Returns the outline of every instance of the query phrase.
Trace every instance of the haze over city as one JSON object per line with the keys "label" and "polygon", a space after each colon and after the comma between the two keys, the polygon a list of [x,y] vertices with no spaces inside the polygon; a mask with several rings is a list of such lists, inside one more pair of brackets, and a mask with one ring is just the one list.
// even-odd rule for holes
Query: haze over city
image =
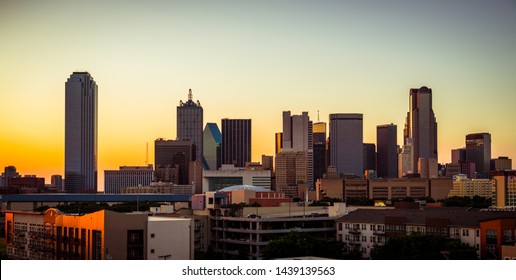
{"label": "haze over city", "polygon": [[204,1],[111,1],[107,3],[100,1],[1,1],[0,6],[0,34],[4,41],[0,55],[0,126],[3,131],[0,141],[0,166],[15,165],[21,174],[34,174],[48,178],[53,174],[64,174],[64,119],[65,81],[73,71],[89,71],[98,85],[99,187],[103,186],[103,169],[117,169],[119,165],[143,165],[146,159],[146,143],[149,143],[149,164],[154,162],[153,140],[160,137],[176,139],[176,106],[187,99],[188,89],[192,88],[194,100],[199,100],[204,110],[204,122],[219,122],[223,118],[251,118],[253,123],[252,161],[260,161],[261,154],[274,155],[274,133],[281,131],[282,111],[291,111],[294,115],[308,110],[311,120],[327,122],[330,113],[362,113],[364,117],[364,143],[376,143],[376,125],[391,123],[398,125],[398,144],[402,144],[403,127],[408,109],[409,89],[427,86],[433,89],[433,107],[438,125],[438,154],[440,163],[450,162],[450,149],[464,147],[467,133],[490,132],[492,139],[492,157],[505,156],[516,158],[514,121],[516,59],[513,52],[516,47],[516,3],[512,1],[433,1],[429,3],[406,1],[325,1],[321,2],[301,1],[220,2]]}

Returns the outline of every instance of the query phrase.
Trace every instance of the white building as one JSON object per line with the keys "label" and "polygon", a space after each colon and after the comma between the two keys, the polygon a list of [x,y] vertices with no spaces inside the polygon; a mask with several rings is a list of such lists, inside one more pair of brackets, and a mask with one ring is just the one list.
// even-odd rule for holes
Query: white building
{"label": "white building", "polygon": [[203,170],[203,192],[214,191],[230,186],[241,185],[251,185],[265,188],[271,190],[271,170],[246,170],[243,168],[238,168],[231,165],[224,165],[218,170]]}
{"label": "white building", "polygon": [[190,260],[194,259],[194,220],[190,218],[180,218],[166,217],[152,216],[148,218],[147,227],[148,239],[147,250],[147,259],[152,260]]}
{"label": "white building", "polygon": [[461,174],[453,176],[453,188],[449,192],[448,197],[458,196],[461,197],[470,197],[479,196],[487,198],[495,198],[495,190],[493,186],[493,181],[489,179],[470,179],[464,174]]}
{"label": "white building", "polygon": [[104,192],[111,194],[117,194],[122,193],[122,189],[125,187],[138,186],[138,185],[147,186],[153,181],[154,177],[154,173],[152,163],[147,166],[120,166],[119,170],[104,170],[105,175]]}

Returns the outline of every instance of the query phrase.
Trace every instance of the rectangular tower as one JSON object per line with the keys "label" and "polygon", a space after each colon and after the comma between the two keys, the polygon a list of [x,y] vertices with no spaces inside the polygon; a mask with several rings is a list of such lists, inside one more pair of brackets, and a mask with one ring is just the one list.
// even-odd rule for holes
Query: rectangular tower
{"label": "rectangular tower", "polygon": [[191,89],[189,89],[188,101],[184,102],[180,101],[180,104],[177,108],[177,140],[190,140],[194,146],[195,151],[193,161],[202,161],[203,149],[203,109],[199,101],[195,102],[191,99],[193,98]]}
{"label": "rectangular tower", "polygon": [[330,114],[329,129],[329,135],[330,141],[329,145],[330,155],[330,165],[336,167],[337,176],[344,174],[353,174],[357,176],[363,176],[363,114]]}
{"label": "rectangular tower", "polygon": [[411,139],[412,145],[412,171],[418,170],[417,164],[420,158],[431,159],[438,159],[437,154],[437,124],[432,105],[432,89],[425,87],[410,89],[409,108],[407,115],[404,133],[404,145],[408,145]]}
{"label": "rectangular tower", "polygon": [[377,128],[377,171],[378,177],[385,178],[398,178],[398,157],[397,134],[397,126],[391,123],[392,124],[378,125]]}
{"label": "rectangular tower", "polygon": [[97,98],[98,87],[91,75],[87,72],[74,72],[68,79],[65,85],[65,191],[73,193],[97,193],[97,187],[97,116],[98,109]]}
{"label": "rectangular tower", "polygon": [[222,119],[222,134],[221,157],[221,164],[233,164],[238,167],[245,167],[245,163],[251,161],[251,119]]}
{"label": "rectangular tower", "polygon": [[491,135],[488,133],[477,133],[466,135],[466,160],[475,163],[476,167],[477,178],[490,178],[490,171],[491,149]]}

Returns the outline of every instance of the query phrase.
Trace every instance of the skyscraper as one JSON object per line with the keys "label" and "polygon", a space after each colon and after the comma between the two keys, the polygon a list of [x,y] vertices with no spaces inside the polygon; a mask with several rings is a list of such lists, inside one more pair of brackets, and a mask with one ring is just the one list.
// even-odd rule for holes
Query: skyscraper
{"label": "skyscraper", "polygon": [[490,171],[491,149],[491,135],[488,133],[477,133],[466,135],[466,160],[471,162],[475,162],[477,178],[490,178]]}
{"label": "skyscraper", "polygon": [[202,161],[203,149],[203,109],[199,101],[193,102],[192,97],[193,99],[192,90],[189,88],[188,101],[184,102],[180,99],[180,104],[177,108],[177,140],[190,140],[194,146],[195,150],[195,156],[194,161]]}
{"label": "skyscraper", "polygon": [[363,114],[330,114],[329,119],[329,135],[330,141],[329,145],[330,155],[330,165],[335,167],[337,172],[337,176],[344,174],[353,174],[357,176],[363,176]]}
{"label": "skyscraper", "polygon": [[364,143],[363,146],[363,170],[372,170],[376,171],[376,148],[375,144],[371,143]]}
{"label": "skyscraper", "polygon": [[326,150],[326,122],[318,122],[313,124],[313,154],[314,162],[313,166],[314,180],[312,181],[316,182],[318,178],[319,179],[323,178],[323,176],[326,172],[326,165],[327,161],[326,156],[327,151]]}
{"label": "skyscraper", "polygon": [[98,89],[97,85],[90,74],[87,72],[74,72],[68,79],[65,85],[65,191],[75,193],[93,193],[97,192],[97,136]]}
{"label": "skyscraper", "polygon": [[407,113],[406,122],[404,130],[404,145],[409,145],[411,138],[412,146],[412,164],[412,171],[418,171],[418,161],[420,158],[431,159],[437,159],[437,122],[432,107],[432,90],[426,87],[422,87],[418,89],[410,89],[409,108],[409,112]]}
{"label": "skyscraper", "polygon": [[377,128],[377,171],[378,177],[385,178],[398,178],[398,157],[397,134],[397,126],[391,123],[392,124],[378,125]]}
{"label": "skyscraper", "polygon": [[220,131],[216,123],[207,123],[204,130],[203,134],[203,168],[206,170],[216,170],[221,166],[220,159],[221,161],[220,155],[220,151],[221,147],[220,147],[222,140],[222,136]]}
{"label": "skyscraper", "polygon": [[251,119],[222,119],[222,134],[221,157],[221,164],[233,164],[238,167],[245,167],[245,163],[251,161]]}
{"label": "skyscraper", "polygon": [[283,126],[282,151],[305,152],[307,162],[303,165],[307,167],[306,174],[306,183],[309,188],[313,188],[313,176],[314,178],[313,169],[313,124],[308,115],[308,112],[302,112],[302,115],[291,115],[291,111],[283,111]]}

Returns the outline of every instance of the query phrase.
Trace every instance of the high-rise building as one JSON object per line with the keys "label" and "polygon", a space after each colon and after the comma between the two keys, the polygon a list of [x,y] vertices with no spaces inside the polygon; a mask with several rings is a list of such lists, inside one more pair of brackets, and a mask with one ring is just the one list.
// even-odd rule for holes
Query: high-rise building
{"label": "high-rise building", "polygon": [[304,151],[296,151],[298,152],[292,151],[283,151],[276,155],[276,187],[296,186],[299,184],[306,184],[307,180],[307,153]]}
{"label": "high-rise building", "polygon": [[314,165],[313,163],[314,183],[319,179],[323,178],[323,176],[326,172],[327,156],[326,157],[327,152],[326,147],[326,122],[318,122],[313,124],[313,157]]}
{"label": "high-rise building", "polygon": [[221,164],[232,164],[238,167],[245,167],[245,163],[251,161],[251,119],[222,119],[222,134],[221,157]]}
{"label": "high-rise building", "polygon": [[493,175],[493,183],[495,191],[495,198],[493,204],[498,207],[516,207],[516,170],[502,170],[500,171],[494,171],[492,175]]}
{"label": "high-rise building", "polygon": [[[155,157],[156,181],[169,181],[177,184],[186,185],[191,183],[189,179],[190,173],[190,163],[192,160],[195,152],[191,140],[166,140],[161,138],[156,140],[155,141]],[[172,171],[172,175],[168,174]]]}
{"label": "high-rise building", "polygon": [[262,165],[264,170],[272,170],[274,169],[274,165],[273,156],[263,155],[262,156]]}
{"label": "high-rise building", "polygon": [[154,171],[151,163],[147,166],[120,166],[118,170],[105,170],[104,173],[105,174],[104,179],[105,180],[104,187],[104,192],[108,194],[121,194],[124,187],[147,186],[152,182],[154,178]]}
{"label": "high-rise building", "polygon": [[51,185],[55,187],[57,190],[62,191],[64,190],[63,185],[63,180],[61,175],[52,175],[51,178]]}
{"label": "high-rise building", "polygon": [[477,133],[466,135],[466,160],[471,162],[475,162],[476,168],[476,178],[490,178],[490,170],[491,148],[491,135],[488,133]]}
{"label": "high-rise building", "polygon": [[204,130],[203,134],[203,168],[206,170],[217,170],[221,165],[220,151],[221,147],[220,146],[222,142],[222,136],[220,131],[216,123],[207,123]]}
{"label": "high-rise building", "polygon": [[2,173],[2,177],[0,181],[0,186],[9,186],[9,179],[11,178],[15,178],[20,177],[20,174],[16,171],[16,167],[14,166],[6,166],[4,169],[4,173]]}
{"label": "high-rise building", "polygon": [[275,133],[275,153],[276,155],[281,152],[283,143],[283,133],[281,132],[277,132],[279,133]]}
{"label": "high-rise building", "polygon": [[500,156],[499,158],[493,159],[490,160],[490,169],[491,171],[508,170],[512,169],[512,159],[511,159],[507,157]]}
{"label": "high-rise building", "polygon": [[195,152],[193,160],[196,161],[201,161],[203,153],[203,109],[199,101],[193,102],[192,97],[193,99],[192,90],[189,88],[188,101],[184,102],[180,101],[180,104],[177,108],[177,140],[190,140],[194,146]]}
{"label": "high-rise building", "polygon": [[337,172],[337,176],[344,174],[353,174],[357,176],[363,176],[363,114],[330,114],[329,119],[329,135],[330,165],[335,167]]}
{"label": "high-rise building", "polygon": [[372,143],[364,143],[363,146],[363,170],[366,171],[375,171],[376,169],[376,145]]}
{"label": "high-rise building", "polygon": [[452,162],[450,163],[457,163],[461,162],[466,161],[466,149],[464,148],[458,148],[456,149],[452,149],[451,152],[451,156]]}
{"label": "high-rise building", "polygon": [[432,90],[426,87],[422,87],[418,89],[410,89],[409,108],[409,112],[407,113],[406,122],[404,130],[404,145],[408,145],[410,138],[412,143],[412,171],[418,170],[417,166],[419,158],[432,159],[438,159],[437,152],[437,122],[432,107]]}
{"label": "high-rise building", "polygon": [[377,173],[378,177],[385,178],[398,178],[398,156],[397,133],[397,126],[391,123],[392,124],[378,125],[377,128]]}
{"label": "high-rise building", "polygon": [[305,152],[307,162],[303,165],[307,167],[306,174],[306,183],[309,188],[313,188],[314,184],[313,183],[314,174],[313,169],[314,164],[313,157],[313,124],[308,115],[308,112],[304,112],[300,115],[291,115],[291,111],[283,111],[283,139],[282,151]]}
{"label": "high-rise building", "polygon": [[74,72],[68,79],[65,85],[65,191],[75,193],[97,193],[97,162],[98,156],[97,152],[98,106],[98,87],[92,76],[87,72]]}

